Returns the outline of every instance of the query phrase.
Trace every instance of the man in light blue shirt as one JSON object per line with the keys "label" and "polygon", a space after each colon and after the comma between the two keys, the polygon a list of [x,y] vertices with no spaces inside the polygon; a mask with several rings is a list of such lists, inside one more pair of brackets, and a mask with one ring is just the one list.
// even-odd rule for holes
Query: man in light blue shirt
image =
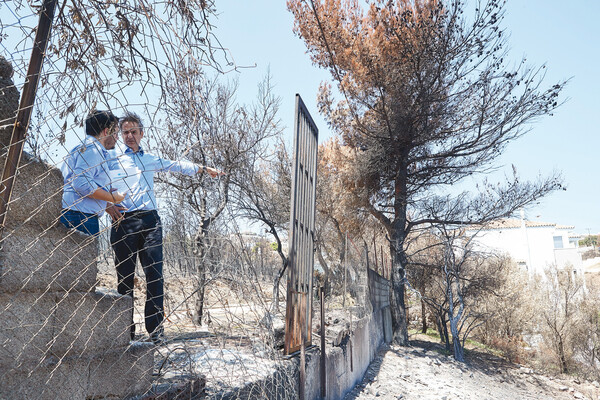
{"label": "man in light blue shirt", "polygon": [[86,136],[83,142],[70,151],[61,167],[64,180],[62,203],[63,210],[59,221],[69,228],[74,228],[90,235],[97,235],[99,231],[98,216],[102,214],[106,208],[108,202],[117,203],[125,198],[122,195],[111,191],[110,186],[111,180],[107,161],[108,157],[107,149],[114,148],[116,141],[116,132],[118,119],[110,111],[94,111],[87,118],[85,122]]}
{"label": "man in light blue shirt", "polygon": [[[111,230],[111,244],[114,251],[119,294],[133,296],[135,265],[139,257],[146,279],[145,327],[154,343],[161,344],[164,340],[162,322],[164,318],[163,295],[163,265],[162,228],[160,219],[156,210],[157,204],[154,189],[154,174],[158,172],[175,172],[191,175],[204,171],[212,177],[218,176],[220,171],[188,162],[167,160],[146,152],[140,144],[144,134],[142,121],[139,116],[133,113],[128,113],[119,120],[123,141],[111,154],[118,166],[118,171],[112,174],[113,185],[127,195],[122,204],[127,210],[122,214],[109,207],[107,211],[115,222]],[[131,326],[131,338],[134,339],[135,327],[132,315]]]}

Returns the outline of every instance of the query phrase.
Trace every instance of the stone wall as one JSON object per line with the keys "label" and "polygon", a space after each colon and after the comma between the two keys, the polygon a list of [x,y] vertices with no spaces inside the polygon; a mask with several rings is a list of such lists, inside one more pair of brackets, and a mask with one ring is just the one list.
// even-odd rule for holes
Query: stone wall
{"label": "stone wall", "polygon": [[13,72],[13,66],[0,54],[0,146],[5,147],[9,144],[12,132],[12,128],[18,107],[19,99],[19,93],[12,80]]}
{"label": "stone wall", "polygon": [[[60,212],[63,180],[59,170],[24,154],[18,170],[0,247],[0,399],[78,399],[125,398],[148,391],[152,382],[154,345],[148,343],[129,344],[129,322],[133,305],[130,297],[96,291],[98,244],[94,238],[66,228],[57,222]],[[0,141],[3,145],[0,156],[0,169],[4,167],[6,148],[12,132],[12,125],[18,105],[18,92],[11,81],[12,67],[0,56]]]}

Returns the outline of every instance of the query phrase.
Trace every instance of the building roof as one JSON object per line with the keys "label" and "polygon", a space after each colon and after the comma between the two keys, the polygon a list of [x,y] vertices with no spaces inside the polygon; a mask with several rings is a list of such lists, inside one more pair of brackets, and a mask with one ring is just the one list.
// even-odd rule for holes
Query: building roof
{"label": "building roof", "polygon": [[[521,219],[509,218],[504,218],[493,221],[483,226],[472,226],[467,228],[467,230],[486,230],[509,229],[514,229],[521,228],[523,222]],[[524,220],[526,228],[549,227],[553,227],[556,229],[574,229],[574,226],[558,225],[556,223],[552,223],[536,221],[532,221]]]}

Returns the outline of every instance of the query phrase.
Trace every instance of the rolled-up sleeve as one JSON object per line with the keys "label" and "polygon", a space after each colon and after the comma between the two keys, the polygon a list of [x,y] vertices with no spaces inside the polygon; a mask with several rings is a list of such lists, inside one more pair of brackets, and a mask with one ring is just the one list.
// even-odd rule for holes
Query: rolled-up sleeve
{"label": "rolled-up sleeve", "polygon": [[78,154],[74,161],[71,172],[72,178],[70,184],[75,192],[81,197],[85,197],[93,193],[102,186],[97,183],[98,179],[97,174],[99,168],[104,161],[104,159],[100,153],[94,147],[90,147],[83,152]]}

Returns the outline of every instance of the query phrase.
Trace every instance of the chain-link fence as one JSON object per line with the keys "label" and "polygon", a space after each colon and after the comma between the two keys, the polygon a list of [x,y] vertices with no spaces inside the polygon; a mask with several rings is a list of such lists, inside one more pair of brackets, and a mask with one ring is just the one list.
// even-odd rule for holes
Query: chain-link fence
{"label": "chain-link fence", "polygon": [[[285,306],[285,236],[289,199],[273,182],[282,177],[264,174],[276,157],[268,150],[281,130],[276,120],[277,102],[266,90],[257,108],[242,108],[233,103],[235,88],[208,77],[206,70],[223,70],[222,65],[230,65],[226,53],[210,30],[215,11],[213,2],[58,2],[27,135],[14,183],[1,240],[0,287],[0,399],[190,398],[202,394],[210,398],[297,398],[298,385],[297,368],[283,353]],[[5,164],[41,8],[37,3],[19,0],[0,3],[0,114],[1,166]],[[346,270],[348,285],[336,289],[327,305],[328,344],[335,341],[367,308],[367,272],[364,257],[358,254]],[[122,119],[118,135],[113,124],[90,135],[85,122],[94,110],[110,110],[118,118],[134,110],[142,119],[129,126]],[[116,222],[103,210],[112,203],[92,196],[103,190],[122,208]],[[270,227],[269,234],[248,233],[252,215]],[[319,338],[320,318],[316,312],[312,331]],[[277,227],[284,249],[272,234]],[[242,202],[245,191],[255,195]],[[357,300],[346,302],[347,291]]]}
{"label": "chain-link fence", "polygon": [[[174,210],[168,200],[177,191],[180,199],[198,194],[209,210],[223,193],[223,177],[205,185],[207,174],[190,174],[202,190],[154,188],[153,173],[174,168],[139,165],[126,182],[131,203],[119,225],[104,215],[98,219],[98,235],[87,235],[60,223],[65,210],[92,215],[78,185],[69,199],[62,179],[78,170],[85,184],[111,192],[98,175],[107,169],[109,157],[102,163],[93,163],[89,150],[104,154],[98,144],[108,148],[107,142],[90,140],[84,121],[93,109],[110,110],[119,117],[129,110],[137,111],[145,120],[143,148],[148,156],[161,151],[177,128],[166,104],[173,95],[184,63],[201,68],[220,69],[216,52],[227,58],[210,31],[213,3],[203,2],[58,2],[22,158],[17,172],[3,234],[0,282],[0,345],[0,397],[29,399],[157,397],[204,393],[214,398],[235,397],[236,391],[254,381],[260,382],[280,371],[276,384],[262,386],[291,398],[295,390],[278,349],[273,322],[283,318],[271,306],[273,279],[277,262],[266,238],[245,236],[226,222],[236,217],[225,208],[220,225],[204,231],[201,245],[197,234],[202,218],[194,220],[185,206]],[[2,22],[0,27],[2,160],[4,166],[41,8],[33,2],[15,1],[0,4]],[[222,166],[207,142],[191,144],[202,148],[203,166]],[[120,240],[130,246],[117,262],[114,258]],[[147,228],[134,225],[146,218],[153,219]],[[175,162],[190,158],[182,150]],[[115,240],[119,226],[127,230]],[[84,168],[67,162],[85,162]],[[164,245],[162,267],[159,252]]]}

